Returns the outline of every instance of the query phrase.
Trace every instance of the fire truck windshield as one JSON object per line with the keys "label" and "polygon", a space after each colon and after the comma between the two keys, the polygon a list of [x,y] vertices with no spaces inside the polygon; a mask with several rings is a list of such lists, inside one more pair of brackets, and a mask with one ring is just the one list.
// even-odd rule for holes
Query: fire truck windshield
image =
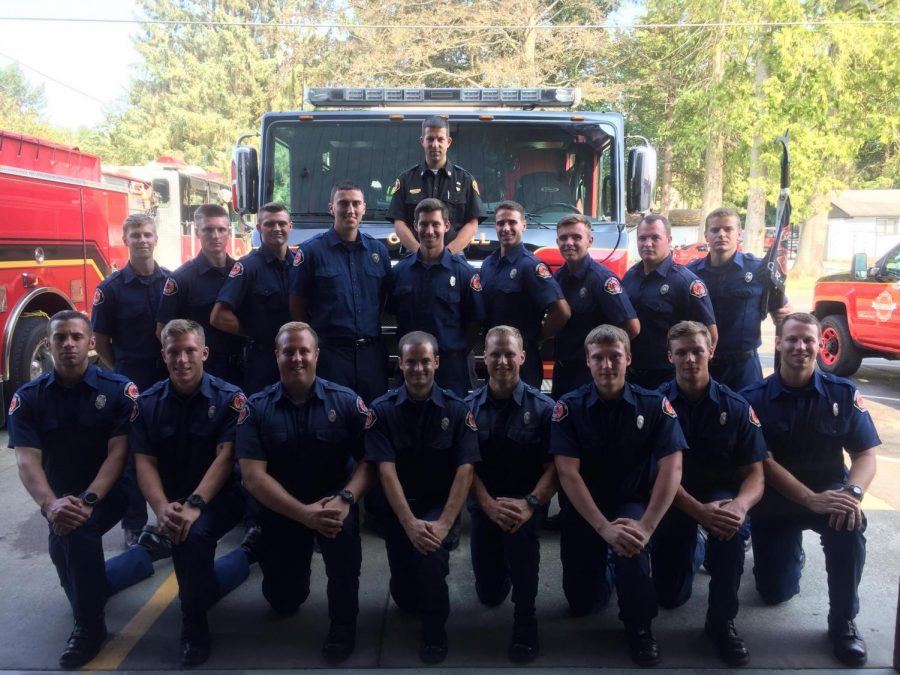
{"label": "fire truck windshield", "polygon": [[[476,178],[489,219],[498,203],[509,198],[524,204],[530,224],[553,225],[565,213],[581,212],[600,224],[614,222],[616,210],[612,168],[615,161],[611,131],[596,123],[565,120],[537,122],[533,119],[496,119],[486,122],[473,117],[464,121],[451,120],[450,133],[453,141],[448,155],[449,161],[466,169]],[[383,121],[318,118],[313,121],[279,119],[270,125],[263,160],[264,200],[285,203],[294,217],[296,228],[319,228],[327,217],[330,188],[339,180],[351,180],[364,188],[368,221],[383,221],[390,201],[389,189],[402,172],[423,161],[423,151],[418,142],[421,132],[421,120]]]}

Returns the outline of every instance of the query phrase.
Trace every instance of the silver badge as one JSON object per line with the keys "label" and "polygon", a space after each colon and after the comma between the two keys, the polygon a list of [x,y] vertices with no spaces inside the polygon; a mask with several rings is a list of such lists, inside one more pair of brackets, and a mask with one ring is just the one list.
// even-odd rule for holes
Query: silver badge
{"label": "silver badge", "polygon": [[721,426],[725,426],[727,422],[727,413],[723,411],[720,415],[719,419],[720,423]]}
{"label": "silver badge", "polygon": [[586,287],[582,287],[579,291],[579,296],[582,298],[586,297],[587,293],[587,291]]}
{"label": "silver badge", "polygon": [[750,283],[753,279],[753,274],[752,272],[748,272],[744,275],[744,279],[746,283]]}
{"label": "silver badge", "polygon": [[529,424],[531,419],[531,415],[530,411],[525,411],[523,421],[525,425]]}
{"label": "silver badge", "polygon": [[451,287],[454,287],[456,284],[456,278],[455,276],[451,276],[449,279],[449,283]]}
{"label": "silver badge", "polygon": [[441,427],[444,432],[448,429],[450,423],[449,418],[445,417],[441,419]]}
{"label": "silver badge", "polygon": [[638,415],[636,419],[636,425],[638,429],[642,429],[644,425],[644,416],[642,415]]}
{"label": "silver badge", "polygon": [[332,409],[328,411],[328,418],[329,422],[333,422],[332,423],[336,421],[336,410]]}
{"label": "silver badge", "polygon": [[211,405],[208,410],[208,419],[212,420],[214,417],[216,413],[216,406],[212,405]]}
{"label": "silver badge", "polygon": [[380,254],[376,252],[371,255],[373,262],[377,264],[380,263]]}
{"label": "silver badge", "polygon": [[839,407],[837,402],[836,401],[833,405],[832,410],[833,410],[833,414],[836,418],[839,414]]}
{"label": "silver badge", "polygon": [[100,410],[104,408],[107,400],[106,396],[100,393],[95,400],[95,405],[96,409]]}
{"label": "silver badge", "polygon": [[669,284],[665,284],[661,286],[660,290],[660,294],[667,294],[669,290]]}
{"label": "silver badge", "polygon": [[517,273],[517,269],[516,268],[512,268],[509,274],[509,276],[512,280],[513,279],[516,277]]}

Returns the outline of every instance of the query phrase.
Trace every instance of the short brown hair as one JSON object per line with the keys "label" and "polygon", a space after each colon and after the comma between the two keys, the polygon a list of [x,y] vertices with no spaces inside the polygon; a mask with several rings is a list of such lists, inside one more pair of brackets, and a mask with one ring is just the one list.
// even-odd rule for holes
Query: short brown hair
{"label": "short brown hair", "polygon": [[399,341],[398,348],[398,353],[402,358],[403,347],[425,344],[430,345],[434,354],[439,355],[439,347],[437,339],[430,333],[423,331],[411,331],[402,336]]}
{"label": "short brown hair", "polygon": [[720,207],[712,211],[706,216],[704,224],[704,230],[708,229],[710,220],[717,218],[733,218],[736,220],[738,227],[742,229],[742,224],[741,219],[737,211],[729,207]]}
{"label": "short brown hair", "polygon": [[622,344],[627,355],[631,354],[630,340],[626,332],[622,328],[607,324],[601,324],[590,331],[584,341],[585,352],[587,352],[590,345],[597,344],[605,344],[618,343]]}
{"label": "short brown hair", "polygon": [[199,338],[201,346],[205,346],[205,332],[202,326],[198,323],[192,320],[180,319],[173,319],[166,324],[163,328],[160,335],[160,342],[164,348],[169,337],[177,337],[191,333],[196,334]]}
{"label": "short brown hair", "polygon": [[667,235],[671,236],[671,226],[669,220],[664,216],[660,214],[647,214],[638,222],[638,228],[643,223],[651,224],[655,222],[659,222],[663,224]]}
{"label": "short brown hair", "polygon": [[90,320],[86,314],[77,310],[71,309],[65,309],[54,313],[50,318],[47,324],[48,338],[52,333],[52,323],[59,321],[80,320],[86,325],[87,333],[89,337],[93,335],[93,329]]}
{"label": "short brown hair", "polygon": [[202,204],[195,210],[193,218],[195,225],[200,225],[204,218],[229,218],[229,213],[225,208],[218,204]]}
{"label": "short brown hair", "polygon": [[123,232],[123,237],[127,235],[129,230],[133,227],[139,227],[145,225],[152,225],[155,231],[157,228],[157,224],[155,219],[148,214],[140,213],[136,213],[128,216],[124,221],[122,226]]}
{"label": "short brown hair", "polygon": [[485,347],[486,347],[488,339],[495,337],[510,337],[517,341],[520,350],[524,350],[524,341],[521,333],[518,328],[506,325],[497,325],[488,330],[485,336]]}
{"label": "short brown hair", "polygon": [[816,325],[820,337],[822,332],[822,325],[818,318],[812,314],[807,312],[793,312],[785,317],[781,322],[777,323],[776,328],[776,336],[782,337],[784,325],[789,321],[794,321],[809,325]]}
{"label": "short brown hair", "polygon": [[558,232],[560,228],[578,224],[582,224],[586,226],[589,232],[592,230],[592,225],[589,219],[585,216],[581,214],[569,214],[559,220],[556,226],[557,232]]}
{"label": "short brown hair", "polygon": [[431,213],[441,211],[443,222],[449,222],[450,218],[449,210],[445,204],[441,200],[434,198],[426,198],[419,202],[415,208],[414,213],[414,223],[418,223],[419,215],[423,213]]}
{"label": "short brown hair", "polygon": [[281,335],[306,331],[310,333],[314,339],[316,347],[317,349],[319,345],[319,340],[316,332],[308,323],[296,321],[292,321],[284,324],[279,328],[274,341],[276,346]]}
{"label": "short brown hair", "polygon": [[509,210],[518,212],[524,221],[526,218],[525,214],[526,212],[524,206],[513,200],[505,200],[496,205],[494,212],[495,214],[502,210]]}
{"label": "short brown hair", "polygon": [[708,347],[711,347],[712,343],[711,335],[706,325],[695,321],[681,321],[672,326],[667,333],[667,346],[670,351],[672,341],[701,334],[704,338]]}

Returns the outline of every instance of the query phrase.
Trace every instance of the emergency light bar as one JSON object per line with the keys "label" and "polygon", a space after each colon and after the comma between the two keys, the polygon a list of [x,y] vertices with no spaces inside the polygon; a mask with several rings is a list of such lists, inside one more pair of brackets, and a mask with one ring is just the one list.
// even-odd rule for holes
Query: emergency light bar
{"label": "emergency light bar", "polygon": [[579,88],[308,88],[307,99],[312,106],[363,107],[385,106],[394,107],[434,105],[444,107],[454,106],[525,107],[571,107],[580,103],[581,93]]}

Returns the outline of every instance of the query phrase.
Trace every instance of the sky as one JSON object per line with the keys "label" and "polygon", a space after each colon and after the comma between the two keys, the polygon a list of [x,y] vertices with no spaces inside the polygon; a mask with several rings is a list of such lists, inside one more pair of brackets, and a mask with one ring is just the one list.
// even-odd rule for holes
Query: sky
{"label": "sky", "polygon": [[137,31],[137,24],[108,24],[9,20],[14,17],[134,19],[137,11],[133,0],[0,0],[0,67],[18,61],[25,78],[33,85],[43,85],[46,104],[45,120],[53,126],[75,128],[82,125],[93,126],[103,121],[106,110],[116,105],[127,93],[131,70],[141,60],[131,43],[130,36]]}

